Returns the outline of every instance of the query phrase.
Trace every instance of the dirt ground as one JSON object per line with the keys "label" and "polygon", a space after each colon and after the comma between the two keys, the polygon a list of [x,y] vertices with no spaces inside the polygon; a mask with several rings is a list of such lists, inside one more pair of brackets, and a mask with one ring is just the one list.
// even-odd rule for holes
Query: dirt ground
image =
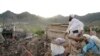
{"label": "dirt ground", "polygon": [[47,48],[47,46],[45,40],[41,38],[33,38],[31,39],[26,39],[17,41],[13,41],[13,43],[10,43],[9,46],[0,46],[0,56],[44,56],[46,52]]}

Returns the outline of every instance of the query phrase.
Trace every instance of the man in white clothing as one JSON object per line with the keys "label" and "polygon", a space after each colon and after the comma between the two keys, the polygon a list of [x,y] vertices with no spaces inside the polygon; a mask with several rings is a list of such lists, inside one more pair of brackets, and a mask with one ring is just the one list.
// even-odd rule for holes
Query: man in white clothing
{"label": "man in white clothing", "polygon": [[[69,16],[69,25],[67,30],[66,31],[68,34],[69,41],[70,51],[70,56],[76,55],[77,56],[79,54],[77,53],[81,51],[80,50],[76,48],[79,48],[75,45],[79,44],[78,47],[80,44],[80,43],[72,39],[75,39],[80,38],[82,34],[84,29],[84,25],[81,21],[77,19],[73,16]],[[65,33],[65,35],[66,35],[66,34]]]}
{"label": "man in white clothing", "polygon": [[68,35],[70,36],[74,36],[75,38],[78,34],[82,34],[82,33],[84,29],[84,25],[81,21],[77,19],[73,16],[69,16],[69,25],[67,30],[65,31],[70,34]]}

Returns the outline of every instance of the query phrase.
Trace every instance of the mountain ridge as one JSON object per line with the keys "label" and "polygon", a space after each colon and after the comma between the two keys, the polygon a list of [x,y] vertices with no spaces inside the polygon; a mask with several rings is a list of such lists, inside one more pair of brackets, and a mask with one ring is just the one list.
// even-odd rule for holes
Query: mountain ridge
{"label": "mountain ridge", "polygon": [[[26,22],[30,24],[39,25],[39,24],[42,25],[53,23],[68,23],[68,16],[58,15],[57,15],[53,17],[43,19],[45,18],[34,14],[32,14],[26,11],[19,14],[17,14],[8,10],[9,11],[5,11],[5,12],[0,14],[0,19],[1,21],[0,22],[4,21],[7,22],[11,22],[9,23],[14,22]],[[100,22],[100,12],[96,12],[98,13],[90,13],[83,16],[81,16],[75,15],[76,19],[77,18],[86,24],[90,24],[93,23],[94,25],[98,24],[100,24],[99,22]],[[97,22],[98,20],[98,23],[95,22]],[[94,23],[95,23],[96,24],[94,24]]]}

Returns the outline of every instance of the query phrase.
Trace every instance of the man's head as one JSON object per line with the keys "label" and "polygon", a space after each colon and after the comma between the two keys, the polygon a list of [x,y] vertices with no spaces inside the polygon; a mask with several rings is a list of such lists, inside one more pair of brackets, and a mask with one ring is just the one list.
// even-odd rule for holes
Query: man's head
{"label": "man's head", "polygon": [[69,21],[71,21],[73,19],[72,16],[69,16]]}
{"label": "man's head", "polygon": [[91,30],[90,35],[96,35],[96,31],[92,31]]}
{"label": "man's head", "polygon": [[69,21],[71,21],[74,17],[74,15],[70,15],[69,17]]}

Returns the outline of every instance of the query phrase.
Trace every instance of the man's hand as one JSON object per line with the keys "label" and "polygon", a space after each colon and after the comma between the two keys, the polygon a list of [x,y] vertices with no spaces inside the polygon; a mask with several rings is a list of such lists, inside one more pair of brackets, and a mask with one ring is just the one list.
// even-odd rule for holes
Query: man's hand
{"label": "man's hand", "polygon": [[66,33],[69,33],[69,30],[66,30]]}
{"label": "man's hand", "polygon": [[66,36],[70,39],[71,39],[73,38],[68,35]]}

